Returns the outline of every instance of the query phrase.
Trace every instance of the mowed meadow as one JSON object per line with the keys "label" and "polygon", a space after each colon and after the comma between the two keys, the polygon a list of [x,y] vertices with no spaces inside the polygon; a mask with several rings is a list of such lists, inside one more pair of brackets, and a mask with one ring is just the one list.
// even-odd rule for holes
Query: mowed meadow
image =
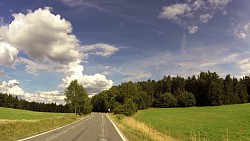
{"label": "mowed meadow", "polygon": [[0,107],[0,140],[3,141],[12,141],[20,139],[37,134],[43,132],[62,126],[78,120],[80,116],[77,116],[73,114],[57,113],[39,112],[35,112],[31,111],[14,109],[10,108],[6,108]]}
{"label": "mowed meadow", "polygon": [[177,108],[154,108],[140,111],[132,117],[141,122],[163,134],[170,136],[178,140],[197,141],[233,141],[246,141],[250,140],[250,104],[241,104],[237,105],[231,105],[208,107],[199,107]]}

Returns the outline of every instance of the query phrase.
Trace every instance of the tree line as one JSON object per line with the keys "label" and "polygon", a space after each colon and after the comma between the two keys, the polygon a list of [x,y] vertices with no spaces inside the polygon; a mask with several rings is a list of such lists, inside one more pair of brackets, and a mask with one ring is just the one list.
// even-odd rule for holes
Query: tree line
{"label": "tree line", "polygon": [[63,104],[58,105],[55,103],[51,103],[31,102],[27,101],[23,99],[19,99],[17,96],[13,96],[9,94],[6,94],[0,93],[0,107],[4,107],[11,108],[27,110],[33,111],[44,112],[52,112],[69,113],[73,113],[81,115],[91,113],[92,109],[92,106],[89,99],[86,91],[83,87],[82,85],[78,84],[77,80],[73,80],[70,84],[66,89],[64,93],[66,97],[65,99],[66,105],[61,105]]}
{"label": "tree line", "polygon": [[58,105],[55,103],[48,103],[32,102],[27,101],[23,99],[19,99],[17,96],[13,96],[9,94],[6,94],[0,93],[0,107],[12,108],[26,110],[42,112],[53,112],[66,113],[70,112],[69,105],[61,105],[63,104]]}
{"label": "tree line", "polygon": [[92,109],[92,106],[89,99],[86,91],[83,87],[82,85],[78,84],[77,80],[73,80],[70,84],[66,89],[64,93],[66,97],[65,99],[66,105],[61,105],[63,104],[58,105],[55,103],[50,103],[30,102],[23,99],[19,99],[17,96],[13,96],[9,94],[4,94],[0,93],[0,107],[4,107],[11,108],[27,110],[42,112],[52,112],[69,113],[73,113],[81,115],[91,113]]}
{"label": "tree line", "polygon": [[202,106],[216,106],[230,104],[236,104],[245,103],[249,102],[250,88],[250,77],[248,76],[238,79],[229,75],[224,78],[220,78],[216,72],[209,72],[201,72],[198,76],[194,76],[186,78],[179,76],[173,77],[169,76],[165,76],[159,81],[152,80],[137,82],[129,82],[123,83],[117,86],[114,86],[108,90],[103,91],[100,93],[92,97],[91,102],[93,106],[93,111],[100,112],[105,112],[109,109],[115,113],[119,113],[127,115],[133,115],[137,110],[146,109],[150,107],[156,107],[160,108],[175,107]]}

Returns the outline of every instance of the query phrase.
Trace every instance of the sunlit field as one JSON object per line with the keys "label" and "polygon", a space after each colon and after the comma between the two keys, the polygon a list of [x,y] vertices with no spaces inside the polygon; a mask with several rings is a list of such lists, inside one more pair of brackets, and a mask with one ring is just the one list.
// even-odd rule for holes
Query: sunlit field
{"label": "sunlit field", "polygon": [[240,105],[232,105],[209,107],[201,107],[179,108],[151,109],[140,111],[133,116],[137,121],[140,121],[151,127],[164,134],[169,135],[177,139],[186,140],[228,140],[232,141],[241,140],[243,141],[250,140],[250,104],[242,104]]}
{"label": "sunlit field", "polygon": [[34,112],[30,111],[22,110],[7,108],[0,107],[0,140],[3,141],[10,141],[20,139],[39,133],[53,129],[70,123],[75,121],[80,117],[73,114],[52,113],[40,112]]}

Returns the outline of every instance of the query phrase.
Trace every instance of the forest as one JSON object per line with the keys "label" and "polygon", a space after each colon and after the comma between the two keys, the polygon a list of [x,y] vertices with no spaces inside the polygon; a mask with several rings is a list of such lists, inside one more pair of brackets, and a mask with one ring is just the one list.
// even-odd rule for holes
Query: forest
{"label": "forest", "polygon": [[66,113],[71,112],[69,108],[69,105],[61,105],[63,104],[58,105],[55,103],[47,103],[31,102],[27,101],[23,99],[19,99],[17,96],[13,96],[9,94],[6,94],[0,93],[0,107],[4,107],[11,108],[27,110],[33,111],[44,112],[53,112]]}
{"label": "forest", "polygon": [[[78,89],[72,89],[80,92],[79,93],[86,102],[77,100],[79,109],[89,109],[93,107],[92,112],[108,112],[109,110],[117,114],[131,115],[137,112],[137,110],[141,110],[153,107],[158,108],[179,107],[202,106],[215,106],[233,104],[238,104],[250,102],[250,76],[245,76],[242,78],[238,79],[229,75],[222,79],[216,72],[201,72],[199,75],[186,78],[179,76],[172,77],[170,76],[165,76],[159,81],[152,80],[136,82],[124,82],[117,86],[114,86],[108,90],[105,90],[95,95],[91,99],[91,107],[88,103],[85,94],[85,89],[77,85],[77,81],[72,81],[72,84],[64,91],[68,100],[71,96],[66,93],[71,93],[72,86]],[[66,101],[67,105],[58,105],[55,103],[48,103],[30,102],[23,99],[20,99],[16,96],[0,93],[0,107],[5,107],[35,111],[46,112],[59,112],[63,113],[68,112],[74,112],[74,106]],[[79,105],[79,103],[87,103],[87,107]],[[83,90],[83,92],[79,91]]]}
{"label": "forest", "polygon": [[150,107],[162,108],[175,107],[203,106],[215,106],[231,104],[238,104],[245,103],[249,102],[250,88],[250,77],[248,76],[238,79],[229,75],[222,79],[216,72],[209,72],[201,72],[198,76],[194,76],[186,78],[179,76],[173,77],[169,76],[165,76],[159,81],[152,80],[137,82],[129,82],[123,83],[117,86],[113,86],[111,89],[103,91],[100,93],[92,97],[91,102],[93,106],[93,111],[98,112],[105,112],[109,109],[116,114],[120,114],[131,115],[135,113],[139,110],[146,109]]}

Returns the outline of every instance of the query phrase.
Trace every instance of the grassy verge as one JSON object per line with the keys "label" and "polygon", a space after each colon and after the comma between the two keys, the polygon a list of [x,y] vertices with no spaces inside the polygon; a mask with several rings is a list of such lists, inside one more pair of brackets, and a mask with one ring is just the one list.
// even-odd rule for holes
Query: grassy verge
{"label": "grassy verge", "polygon": [[64,125],[71,123],[79,119],[80,117],[73,114],[62,114],[54,113],[34,112],[30,111],[13,109],[7,108],[2,108],[1,106],[0,111],[0,140],[7,141],[12,141],[20,139],[34,135],[40,133],[53,129],[57,128]]}
{"label": "grassy verge", "polygon": [[137,120],[144,123],[149,126],[166,135],[170,135],[170,136],[184,140],[191,141],[204,141],[221,141],[223,140],[228,141],[233,141],[240,140],[245,141],[250,140],[250,104],[242,104],[238,105],[232,105],[209,107],[201,107],[179,108],[151,109],[140,111],[132,117]]}
{"label": "grassy verge", "polygon": [[150,127],[141,122],[139,122],[135,120],[131,117],[126,117],[122,115],[114,115],[110,114],[110,116],[119,128],[125,135],[128,139],[128,140],[135,141],[175,141],[174,139],[159,132],[158,132]]}

